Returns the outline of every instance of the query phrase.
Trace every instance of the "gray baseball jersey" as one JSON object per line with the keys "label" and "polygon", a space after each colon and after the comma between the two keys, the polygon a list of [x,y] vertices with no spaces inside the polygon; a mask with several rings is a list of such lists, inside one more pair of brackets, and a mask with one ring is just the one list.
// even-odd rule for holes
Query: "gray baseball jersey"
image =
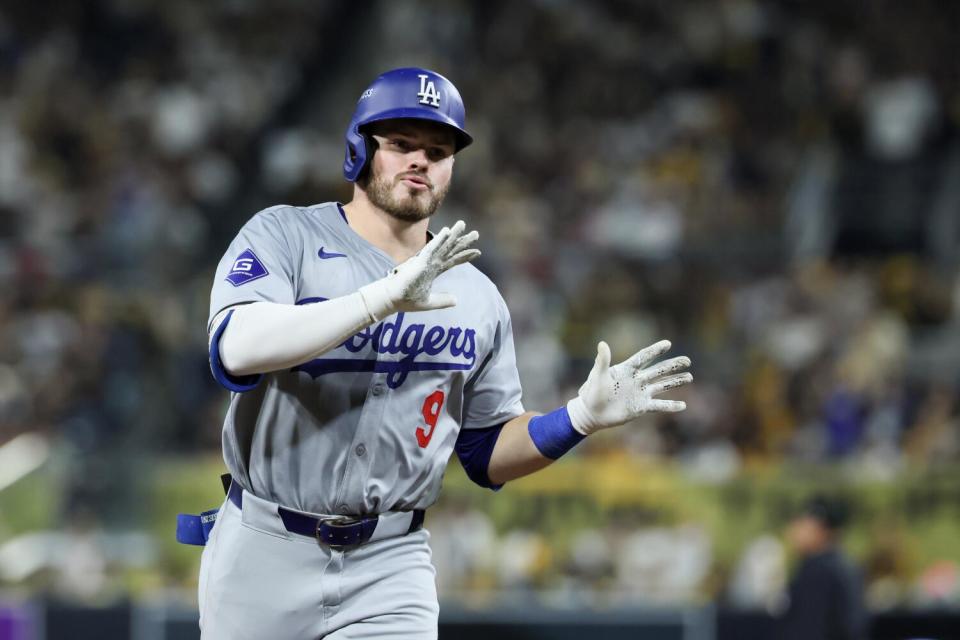
{"label": "gray baseball jersey", "polygon": [[[523,413],[509,312],[495,285],[471,264],[463,264],[437,277],[433,290],[454,293],[459,305],[436,311],[396,314],[363,330],[315,360],[250,381],[236,381],[233,391],[223,429],[224,460],[233,476],[255,495],[296,509],[317,513],[367,514],[399,509],[427,508],[437,499],[444,471],[460,430],[497,425]],[[353,293],[360,287],[383,277],[396,265],[388,255],[353,232],[336,202],[306,207],[278,206],[259,212],[244,226],[219,263],[212,291],[208,330],[223,328],[210,326],[222,309],[259,300],[288,304],[308,304]]]}

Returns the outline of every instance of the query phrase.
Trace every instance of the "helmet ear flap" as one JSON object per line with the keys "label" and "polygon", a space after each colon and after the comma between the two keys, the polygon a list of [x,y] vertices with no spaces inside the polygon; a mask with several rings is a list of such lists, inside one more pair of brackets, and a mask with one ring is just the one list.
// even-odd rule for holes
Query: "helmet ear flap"
{"label": "helmet ear flap", "polygon": [[356,129],[352,129],[346,136],[346,147],[343,167],[344,171],[344,175],[350,182],[355,182],[365,170],[368,163],[372,155],[373,150],[369,136],[360,132]]}
{"label": "helmet ear flap", "polygon": [[370,166],[372,162],[374,153],[378,147],[377,143],[372,136],[364,132],[360,132],[360,137],[361,137],[364,150],[364,161],[357,174],[356,181],[364,180],[370,170]]}

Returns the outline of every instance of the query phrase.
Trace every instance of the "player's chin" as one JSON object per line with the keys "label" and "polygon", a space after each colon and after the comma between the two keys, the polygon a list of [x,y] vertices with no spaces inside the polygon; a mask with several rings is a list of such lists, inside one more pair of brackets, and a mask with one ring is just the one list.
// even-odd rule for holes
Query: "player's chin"
{"label": "player's chin", "polygon": [[409,222],[417,222],[431,216],[436,208],[431,202],[409,198],[401,198],[394,200],[388,211],[395,218]]}
{"label": "player's chin", "polygon": [[423,189],[412,191],[401,185],[397,185],[398,190],[393,193],[392,206],[394,217],[408,221],[416,221],[428,218],[439,208],[445,194],[435,195],[432,189]]}
{"label": "player's chin", "polygon": [[405,208],[421,210],[426,212],[436,208],[434,204],[434,199],[429,192],[412,192],[408,193],[404,192],[396,197],[395,202],[400,206]]}

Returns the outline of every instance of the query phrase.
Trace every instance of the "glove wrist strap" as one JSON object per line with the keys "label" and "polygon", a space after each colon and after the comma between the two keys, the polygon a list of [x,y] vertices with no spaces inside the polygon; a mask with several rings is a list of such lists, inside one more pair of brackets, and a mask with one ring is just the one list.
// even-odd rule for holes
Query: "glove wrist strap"
{"label": "glove wrist strap", "polygon": [[569,415],[572,428],[584,436],[589,435],[597,430],[594,420],[585,406],[581,398],[578,396],[569,401],[566,406]]}
{"label": "glove wrist strap", "polygon": [[381,279],[366,285],[359,288],[360,295],[373,322],[377,322],[394,313],[393,304],[389,296],[387,284]]}

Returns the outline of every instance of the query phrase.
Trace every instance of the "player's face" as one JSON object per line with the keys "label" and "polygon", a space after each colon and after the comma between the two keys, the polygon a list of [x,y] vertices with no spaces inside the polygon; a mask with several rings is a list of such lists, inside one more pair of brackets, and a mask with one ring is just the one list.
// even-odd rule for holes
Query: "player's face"
{"label": "player's face", "polygon": [[405,120],[377,122],[371,129],[371,134],[378,145],[371,164],[371,170],[363,186],[371,203],[397,219],[414,222],[430,217],[441,204],[450,186],[454,161],[455,137],[445,126],[429,122]]}
{"label": "player's face", "polygon": [[804,515],[796,518],[788,524],[786,535],[787,541],[794,550],[802,554],[814,552],[822,547],[828,535],[822,525],[814,518],[808,515]]}

